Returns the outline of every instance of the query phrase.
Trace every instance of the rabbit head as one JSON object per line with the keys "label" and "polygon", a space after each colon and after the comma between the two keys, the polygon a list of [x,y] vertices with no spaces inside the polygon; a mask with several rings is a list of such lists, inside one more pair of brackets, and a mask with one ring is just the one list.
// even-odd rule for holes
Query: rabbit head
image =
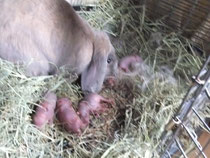
{"label": "rabbit head", "polygon": [[94,34],[93,51],[92,59],[90,63],[81,76],[81,81],[82,91],[85,92],[99,92],[101,89],[104,81],[107,77],[112,76],[116,76],[117,72],[117,67],[118,63],[117,56],[116,58],[114,47],[113,47],[107,34],[103,32],[97,30]]}

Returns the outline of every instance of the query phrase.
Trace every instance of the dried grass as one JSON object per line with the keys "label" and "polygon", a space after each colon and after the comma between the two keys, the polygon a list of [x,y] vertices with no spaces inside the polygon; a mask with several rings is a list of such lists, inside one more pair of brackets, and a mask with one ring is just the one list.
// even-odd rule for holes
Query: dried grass
{"label": "dried grass", "polygon": [[[100,157],[104,158],[117,157],[121,158],[126,157],[158,157],[157,148],[159,144],[159,139],[164,127],[180,104],[191,82],[190,78],[192,74],[196,74],[200,68],[203,61],[204,60],[195,55],[194,49],[186,50],[191,47],[189,41],[173,32],[167,34],[163,31],[166,27],[161,21],[153,22],[148,19],[145,15],[145,10],[144,6],[133,5],[127,0],[122,1],[118,0],[113,1],[112,0],[103,1],[92,10],[79,12],[93,27],[105,30],[112,35],[113,44],[119,57],[134,53],[138,54],[142,57],[149,68],[149,71],[137,76],[121,78],[116,86],[112,88],[104,88],[101,94],[115,99],[116,105],[99,118],[92,118],[91,124],[80,137],[66,132],[58,126],[56,120],[54,125],[50,126],[46,126],[45,130],[40,131],[31,124],[31,115],[35,106],[41,99],[44,93],[48,90],[54,91],[59,96],[67,96],[73,101],[75,108],[81,97],[80,87],[72,83],[77,77],[69,73],[70,78],[65,78],[64,71],[59,76],[26,77],[21,66],[12,64],[8,62],[0,60],[0,132],[0,157]],[[161,41],[157,47],[153,48],[150,36],[156,32],[161,33]],[[166,66],[171,73],[171,77],[177,81],[174,84],[168,80],[171,78],[163,75],[167,73],[161,73],[161,66]],[[150,79],[150,77],[154,78],[148,82],[146,88],[142,89],[144,82]]]}

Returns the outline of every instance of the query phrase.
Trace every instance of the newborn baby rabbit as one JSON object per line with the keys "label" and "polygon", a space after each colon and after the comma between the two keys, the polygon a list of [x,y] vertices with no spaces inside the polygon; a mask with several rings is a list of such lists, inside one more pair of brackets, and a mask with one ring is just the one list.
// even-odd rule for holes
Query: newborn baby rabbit
{"label": "newborn baby rabbit", "polygon": [[74,133],[81,134],[82,131],[87,125],[83,123],[77,114],[72,106],[72,102],[67,98],[62,98],[57,101],[56,113],[57,117],[57,118],[61,123],[66,130],[70,133],[72,132]]}
{"label": "newborn baby rabbit", "polygon": [[142,58],[137,55],[128,55],[130,56],[126,56],[122,58],[119,62],[119,63],[118,67],[122,70],[127,73],[132,71],[135,70],[136,66],[141,63],[143,62]]}
{"label": "newborn baby rabbit", "polygon": [[21,63],[26,64],[26,68],[27,74],[33,76],[53,74],[57,73],[57,68],[64,66],[68,67],[70,71],[74,72],[80,75],[81,73],[81,84],[83,92],[99,92],[106,77],[111,76],[115,76],[117,71],[117,60],[114,49],[107,34],[101,31],[96,31],[91,28],[89,24],[76,13],[69,3],[64,0],[37,0],[33,1],[27,0],[0,0],[0,58],[16,63]]}
{"label": "newborn baby rabbit", "polygon": [[45,95],[44,100],[41,104],[41,105],[36,108],[36,111],[34,115],[33,116],[33,122],[37,127],[41,129],[42,128],[43,128],[46,123],[52,124],[53,122],[54,115],[54,111],[56,106],[56,102],[57,98],[55,94],[50,92]]}
{"label": "newborn baby rabbit", "polygon": [[112,104],[115,102],[111,99],[108,99],[95,93],[91,93],[87,95],[86,95],[82,101],[80,101],[78,109],[78,113],[81,119],[86,125],[89,124],[89,120],[90,114],[98,115],[104,112],[107,108],[107,104]]}
{"label": "newborn baby rabbit", "polygon": [[140,71],[144,71],[145,64],[144,63],[141,57],[137,55],[133,54],[134,55],[130,55],[126,56],[119,60],[118,67],[121,71],[120,70],[117,76],[108,77],[105,82],[105,87],[115,87],[113,86],[117,85],[118,80],[124,77],[124,75],[129,76],[135,76]]}
{"label": "newborn baby rabbit", "polygon": [[[82,131],[88,126],[90,117],[91,114],[95,114],[98,115],[104,112],[107,108],[106,104],[113,104],[113,100],[109,99],[107,99],[95,93],[91,93],[85,96],[83,100],[79,103],[78,113],[77,114],[72,106],[72,102],[67,98],[62,98],[57,100],[56,94],[52,93],[48,93],[45,95],[45,99],[44,102],[40,104],[42,105],[39,107],[37,107],[35,115],[33,117],[33,122],[38,128],[42,128],[46,123],[53,123],[54,113],[55,108],[56,110],[56,116],[59,121],[66,130],[70,133],[74,133],[81,134]],[[57,101],[57,106],[56,103],[56,99]]]}
{"label": "newborn baby rabbit", "polygon": [[57,101],[56,112],[57,118],[61,123],[63,126],[67,131],[67,132],[81,134],[82,131],[88,126],[90,118],[90,114],[97,114],[97,115],[104,112],[107,109],[106,104],[108,103],[112,104],[113,102],[113,100],[109,99],[107,99],[95,93],[91,93],[87,95],[86,95],[82,101],[80,101],[78,111],[79,117],[73,108],[72,106],[72,102],[68,99],[66,98],[62,98]]}

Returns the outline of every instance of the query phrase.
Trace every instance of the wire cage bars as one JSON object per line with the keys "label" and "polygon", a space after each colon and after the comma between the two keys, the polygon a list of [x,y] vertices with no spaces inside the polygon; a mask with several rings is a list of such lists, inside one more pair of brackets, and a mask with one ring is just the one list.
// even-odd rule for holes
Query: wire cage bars
{"label": "wire cage bars", "polygon": [[[166,128],[166,130],[162,135],[162,146],[164,146],[164,150],[160,153],[162,158],[174,157],[178,156],[179,158],[182,154],[185,158],[189,157],[187,155],[191,155],[190,157],[198,157],[203,156],[201,157],[207,158],[207,156],[204,152],[204,150],[210,150],[209,148],[210,142],[210,133],[209,135],[210,129],[208,124],[207,124],[202,116],[200,116],[198,111],[202,109],[209,103],[210,95],[210,55],[200,71],[198,75],[192,77],[195,83],[190,89],[184,99],[179,110],[172,120],[168,125]],[[203,147],[198,140],[197,129],[193,129],[192,122],[195,116],[200,122],[203,126],[203,128],[207,131],[207,135],[205,139],[207,140]],[[184,146],[180,141],[180,136],[184,134],[184,131],[188,137],[194,144],[196,148],[197,149],[193,148],[196,150],[193,154],[188,151],[188,153],[184,152],[187,151],[187,146]],[[172,133],[168,134],[166,133],[169,132],[171,128],[172,130],[172,126],[176,126]]]}

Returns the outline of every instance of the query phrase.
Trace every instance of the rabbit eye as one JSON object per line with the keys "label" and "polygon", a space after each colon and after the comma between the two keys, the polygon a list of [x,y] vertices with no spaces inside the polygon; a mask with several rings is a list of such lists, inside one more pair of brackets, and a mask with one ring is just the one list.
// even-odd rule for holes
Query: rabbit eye
{"label": "rabbit eye", "polygon": [[111,64],[111,59],[109,57],[107,60],[108,65],[110,62]]}

